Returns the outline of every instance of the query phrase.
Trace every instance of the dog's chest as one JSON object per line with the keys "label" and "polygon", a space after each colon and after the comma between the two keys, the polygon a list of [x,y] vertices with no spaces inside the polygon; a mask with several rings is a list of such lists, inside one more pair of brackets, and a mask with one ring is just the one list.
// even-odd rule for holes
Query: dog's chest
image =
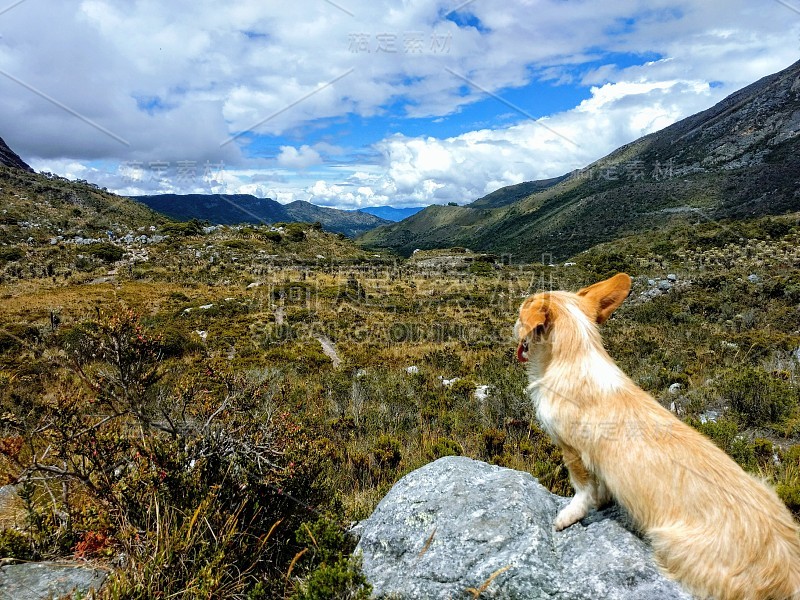
{"label": "dog's chest", "polygon": [[555,440],[561,439],[561,420],[557,406],[552,400],[547,393],[543,393],[540,387],[531,389],[531,396],[534,402],[537,420],[545,431]]}

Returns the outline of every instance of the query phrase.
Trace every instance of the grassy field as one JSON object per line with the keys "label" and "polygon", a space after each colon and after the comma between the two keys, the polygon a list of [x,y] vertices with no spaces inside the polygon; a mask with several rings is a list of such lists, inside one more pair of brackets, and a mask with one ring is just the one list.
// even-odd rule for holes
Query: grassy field
{"label": "grassy field", "polygon": [[360,598],[368,594],[345,534],[351,522],[364,518],[400,476],[443,455],[460,454],[531,472],[555,493],[571,492],[558,452],[536,425],[511,333],[519,304],[526,295],[544,289],[575,289],[621,270],[635,276],[632,296],[602,330],[609,352],[632,378],[678,415],[708,435],[745,468],[770,480],[795,514],[800,515],[800,232],[797,214],[786,217],[688,227],[642,235],[599,246],[563,264],[493,264],[490,258],[459,267],[426,268],[420,258],[403,261],[362,251],[343,238],[306,226],[222,228],[210,232],[167,224],[167,240],[124,249],[119,261],[112,251],[63,243],[30,246],[9,235],[0,255],[0,481],[17,485],[19,500],[3,508],[0,554],[26,560],[70,556],[113,564],[120,569],[104,593],[109,598],[286,598],[323,598],[343,589]]}

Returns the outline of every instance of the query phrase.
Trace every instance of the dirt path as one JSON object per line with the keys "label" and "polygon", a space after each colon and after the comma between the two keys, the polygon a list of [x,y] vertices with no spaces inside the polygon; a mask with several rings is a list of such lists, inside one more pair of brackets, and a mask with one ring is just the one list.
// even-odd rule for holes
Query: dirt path
{"label": "dirt path", "polygon": [[338,354],[334,343],[328,338],[322,335],[315,336],[322,346],[323,353],[331,359],[334,368],[338,368],[342,361]]}

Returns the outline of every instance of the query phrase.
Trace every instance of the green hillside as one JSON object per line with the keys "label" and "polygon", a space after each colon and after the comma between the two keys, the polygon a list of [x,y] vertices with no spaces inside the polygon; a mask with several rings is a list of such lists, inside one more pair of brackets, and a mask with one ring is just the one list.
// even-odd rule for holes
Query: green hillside
{"label": "green hillside", "polygon": [[[365,247],[392,249],[406,256],[417,249],[465,246],[477,251],[511,254],[525,260],[539,260],[546,254],[562,260],[596,244],[649,229],[659,229],[687,217],[690,223],[784,213],[800,208],[798,190],[800,123],[796,117],[800,108],[800,62],[783,71],[752,84],[709,109],[623,147],[604,158],[556,183],[538,182],[505,188],[464,207],[431,207],[403,221],[368,232],[358,240]],[[540,185],[543,189],[507,203],[528,186]]]}

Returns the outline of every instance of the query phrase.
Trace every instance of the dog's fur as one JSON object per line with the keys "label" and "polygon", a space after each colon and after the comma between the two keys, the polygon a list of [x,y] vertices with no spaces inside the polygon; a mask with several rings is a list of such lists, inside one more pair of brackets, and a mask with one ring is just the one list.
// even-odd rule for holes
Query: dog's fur
{"label": "dog's fur", "polygon": [[720,600],[800,600],[800,543],[797,525],[787,508],[770,488],[745,472],[711,441],[678,419],[637,386],[616,365],[603,348],[598,328],[619,306],[630,292],[631,278],[622,273],[576,292],[543,292],[524,300],[514,331],[519,341],[518,358],[528,364],[531,394],[539,421],[561,450],[576,494],[555,519],[555,530],[561,530],[583,519],[589,511],[615,499],[652,543],[656,559],[666,573],[682,582],[696,597]]}

